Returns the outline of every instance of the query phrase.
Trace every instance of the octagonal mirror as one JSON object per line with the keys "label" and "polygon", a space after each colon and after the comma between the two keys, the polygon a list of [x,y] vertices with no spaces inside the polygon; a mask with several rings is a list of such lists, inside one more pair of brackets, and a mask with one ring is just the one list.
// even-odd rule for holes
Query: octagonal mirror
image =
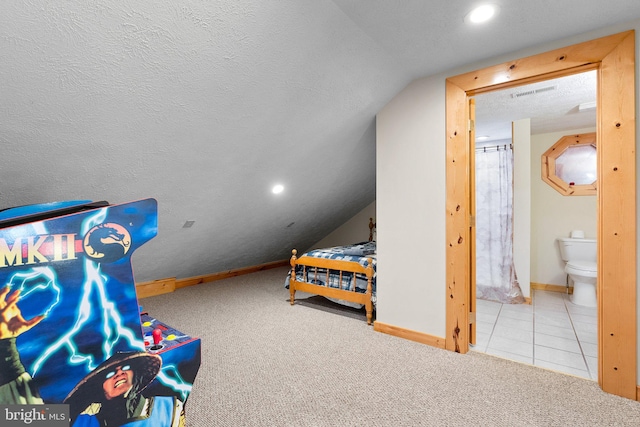
{"label": "octagonal mirror", "polygon": [[561,138],[542,155],[542,179],[557,191],[564,195],[596,195],[597,163],[596,132],[587,134],[573,135],[568,135]]}

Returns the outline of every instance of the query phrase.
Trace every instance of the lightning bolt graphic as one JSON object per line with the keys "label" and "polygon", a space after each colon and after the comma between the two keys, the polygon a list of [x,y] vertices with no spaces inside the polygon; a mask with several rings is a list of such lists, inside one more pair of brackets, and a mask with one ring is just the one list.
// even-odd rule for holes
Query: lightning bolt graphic
{"label": "lightning bolt graphic", "polygon": [[[16,287],[20,290],[21,300],[32,294],[35,294],[41,291],[50,290],[54,292],[55,296],[54,300],[46,308],[42,314],[47,316],[56,305],[60,302],[61,288],[57,281],[57,277],[53,269],[45,267],[37,267],[28,271],[15,273],[9,280],[8,285],[12,288]],[[35,285],[30,284],[37,281]],[[13,282],[21,282],[18,284]]]}
{"label": "lightning bolt graphic", "polygon": [[[100,307],[100,331],[104,338],[102,348],[105,360],[112,356],[114,346],[123,339],[127,341],[132,350],[144,350],[144,345],[129,328],[127,328],[117,308],[117,304],[110,299],[106,291],[107,276],[102,275],[100,271],[100,264],[86,258],[84,262],[84,275],[85,279],[82,286],[81,297],[73,326],[59,337],[32,365],[32,375],[35,376],[38,371],[51,356],[62,349],[66,349],[69,354],[69,362],[76,365],[85,364],[88,371],[94,370],[102,360],[97,363],[93,355],[82,352],[76,343],[75,338],[91,320],[92,312],[96,307]],[[107,209],[103,208],[83,221],[82,228],[82,236],[86,234],[92,227],[103,222],[106,217]],[[92,296],[98,299],[98,304],[91,303]]]}
{"label": "lightning bolt graphic", "polygon": [[159,382],[171,388],[176,392],[180,393],[182,402],[184,402],[190,393],[192,389],[192,384],[187,383],[180,375],[178,370],[175,365],[167,365],[162,367],[162,370],[158,374],[156,378]]}

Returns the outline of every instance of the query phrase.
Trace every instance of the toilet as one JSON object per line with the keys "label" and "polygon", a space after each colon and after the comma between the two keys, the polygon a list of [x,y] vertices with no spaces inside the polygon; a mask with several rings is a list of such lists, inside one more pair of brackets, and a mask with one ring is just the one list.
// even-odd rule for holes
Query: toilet
{"label": "toilet", "polygon": [[570,298],[571,302],[577,305],[589,307],[595,307],[597,303],[596,296],[597,264],[596,260],[597,252],[597,247],[596,240],[584,238],[584,233],[579,231],[571,231],[571,237],[565,238],[558,238],[561,256],[565,264],[565,271],[573,283],[573,293]]}

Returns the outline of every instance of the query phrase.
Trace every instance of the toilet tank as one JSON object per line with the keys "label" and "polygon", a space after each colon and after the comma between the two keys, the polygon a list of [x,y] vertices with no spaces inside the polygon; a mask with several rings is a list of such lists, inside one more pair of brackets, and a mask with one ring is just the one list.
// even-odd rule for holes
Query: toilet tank
{"label": "toilet tank", "polygon": [[558,238],[560,253],[563,261],[584,261],[597,262],[597,247],[596,240],[592,239],[574,238]]}

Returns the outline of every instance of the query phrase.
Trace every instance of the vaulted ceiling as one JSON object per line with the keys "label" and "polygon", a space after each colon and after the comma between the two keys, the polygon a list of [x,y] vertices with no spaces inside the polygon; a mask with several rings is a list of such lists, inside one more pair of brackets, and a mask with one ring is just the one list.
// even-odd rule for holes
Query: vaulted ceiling
{"label": "vaulted ceiling", "polygon": [[[165,1],[135,0],[27,0],[0,4],[0,208],[71,199],[107,200],[114,204],[153,196],[159,203],[159,235],[133,255],[137,280],[198,275],[288,258],[291,249],[310,246],[375,200],[375,114],[412,80],[549,41],[640,18],[640,4],[635,0],[538,0],[496,0],[501,12],[493,22],[473,28],[462,21],[476,1],[402,0]],[[286,188],[274,196],[270,188],[278,182]],[[195,221],[191,228],[183,228],[185,221]]]}

